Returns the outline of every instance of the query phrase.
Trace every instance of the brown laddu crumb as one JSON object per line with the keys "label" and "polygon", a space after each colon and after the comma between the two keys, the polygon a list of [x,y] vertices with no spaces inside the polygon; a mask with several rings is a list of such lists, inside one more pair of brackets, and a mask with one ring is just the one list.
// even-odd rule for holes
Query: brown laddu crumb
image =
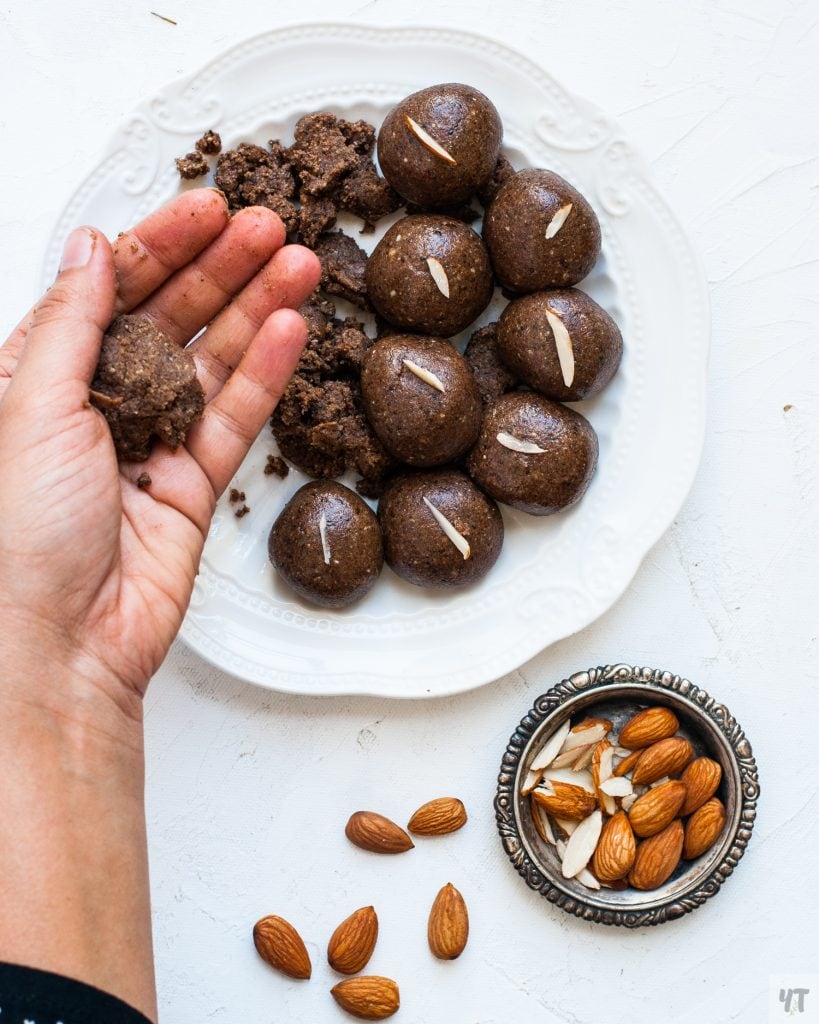
{"label": "brown laddu crumb", "polygon": [[332,303],[320,301],[315,297],[300,309],[308,325],[308,342],[296,370],[275,411],[270,424],[283,457],[311,476],[321,478],[339,477],[348,469],[362,477],[357,486],[360,493],[375,494],[396,465],[370,427],[363,410],[359,379],[363,355],[373,342],[364,332],[361,324],[352,318],[336,320]]}
{"label": "brown laddu crumb", "polygon": [[176,166],[181,178],[191,180],[205,175],[209,172],[210,168],[208,161],[202,153],[197,151],[193,151],[175,160]]}
{"label": "brown laddu crumb", "polygon": [[324,234],[318,241],[314,250],[319,259],[322,269],[320,287],[323,292],[342,297],[364,310],[370,310],[365,278],[367,254],[352,238],[341,231]]}
{"label": "brown laddu crumb", "polygon": [[280,456],[269,454],[266,459],[266,463],[264,470],[264,475],[275,475],[282,479],[286,478],[289,473],[289,466]]}
{"label": "brown laddu crumb", "polygon": [[204,409],[204,395],[196,374],[196,367],[190,352],[178,346],[146,318],[128,315],[117,318],[109,327],[103,339],[100,356],[91,387],[90,402],[100,410],[108,422],[118,456],[122,460],[139,462],[147,459],[155,443],[160,440],[174,450],[184,443],[191,425],[200,418]]}
{"label": "brown laddu crumb", "polygon": [[196,142],[194,147],[202,154],[212,155],[217,154],[221,151],[222,143],[220,135],[209,128]]}

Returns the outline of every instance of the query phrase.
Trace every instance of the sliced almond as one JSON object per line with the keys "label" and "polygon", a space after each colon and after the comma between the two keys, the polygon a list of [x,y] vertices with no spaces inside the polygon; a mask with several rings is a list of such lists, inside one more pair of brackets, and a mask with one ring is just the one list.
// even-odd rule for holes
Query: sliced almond
{"label": "sliced almond", "polygon": [[558,209],[552,218],[545,232],[545,239],[552,239],[560,230],[570,214],[573,207],[573,203],[568,203]]}
{"label": "sliced almond", "polygon": [[567,751],[574,748],[597,743],[604,738],[611,728],[611,723],[606,720],[596,719],[588,719],[574,727],[567,736],[562,749]]}
{"label": "sliced almond", "polygon": [[670,776],[663,776],[663,777],[655,781],[650,784],[649,788],[655,788],[664,784],[670,781]]}
{"label": "sliced almond", "polygon": [[531,800],[530,804],[533,821],[536,830],[543,841],[551,845],[556,845],[556,838],[553,831],[550,818],[546,812],[535,800]]}
{"label": "sliced almond", "polygon": [[409,129],[424,146],[433,153],[454,166],[457,162],[446,149],[430,136],[428,132],[423,128],[412,118],[408,115],[405,115],[405,121]]}
{"label": "sliced almond", "polygon": [[581,755],[585,754],[589,750],[593,751],[595,744],[590,744],[565,750],[556,757],[551,763],[551,767],[556,768],[571,767],[578,759]]}
{"label": "sliced almond", "polygon": [[444,533],[462,555],[464,560],[468,560],[471,555],[471,549],[467,540],[441,512],[424,496],[423,500],[432,513],[436,521]]}
{"label": "sliced almond", "polygon": [[578,822],[567,819],[555,817],[554,822],[561,830],[567,838],[571,836],[578,826]]}
{"label": "sliced almond", "polygon": [[566,849],[566,843],[562,839],[558,839],[555,845],[556,851],[562,862],[565,855]]}
{"label": "sliced almond", "polygon": [[557,782],[563,783],[584,788],[590,793],[595,794],[595,787],[591,773],[587,770],[581,770],[576,772],[565,768],[555,768],[550,766],[544,770],[544,783]]}
{"label": "sliced almond", "polygon": [[546,450],[532,442],[521,440],[510,434],[502,431],[496,435],[497,441],[503,446],[510,450],[526,454],[536,454],[545,453]]}
{"label": "sliced almond", "polygon": [[568,331],[560,317],[553,310],[546,308],[546,316],[553,334],[562,375],[566,387],[571,387],[575,374],[575,362],[572,342]]}
{"label": "sliced almond", "polygon": [[528,772],[523,784],[521,787],[521,794],[524,796],[529,795],[534,788],[540,783],[543,773],[543,769],[536,770],[530,769]]}
{"label": "sliced almond", "polygon": [[443,266],[437,258],[432,257],[428,257],[426,261],[430,274],[434,281],[438,289],[446,298],[450,297],[449,279]]}
{"label": "sliced almond", "polygon": [[445,387],[441,380],[435,374],[409,359],[403,359],[402,364],[416,376],[440,392],[445,392]]}
{"label": "sliced almond", "polygon": [[575,877],[580,871],[586,868],[594,852],[601,833],[603,821],[601,810],[595,810],[579,824],[570,838],[566,846],[566,850],[562,860],[561,871],[564,877],[569,878]]}
{"label": "sliced almond", "polygon": [[601,884],[597,878],[586,868],[584,868],[575,876],[576,880],[589,889],[598,890],[601,888]]}
{"label": "sliced almond", "polygon": [[614,770],[614,774],[618,776],[624,776],[631,772],[642,755],[644,750],[637,750],[632,752],[627,751],[625,756],[621,759]]}
{"label": "sliced almond", "polygon": [[327,534],[327,522],[326,515],[322,512],[319,522],[319,529],[323,554],[324,563],[329,566],[331,559],[331,555],[328,537]]}
{"label": "sliced almond", "polygon": [[609,815],[616,813],[616,805],[613,797],[604,792],[601,788],[602,783],[610,779],[613,772],[613,749],[608,739],[603,738],[595,747],[592,760],[592,777],[598,802],[602,810]]}
{"label": "sliced almond", "polygon": [[628,812],[631,808],[638,798],[638,794],[636,792],[632,792],[629,796],[624,797],[621,802],[621,806],[622,810]]}
{"label": "sliced almond", "polygon": [[633,787],[631,782],[627,778],[621,777],[613,777],[601,783],[600,788],[603,793],[613,797],[627,797],[633,794]]}
{"label": "sliced almond", "polygon": [[558,752],[561,748],[570,729],[570,721],[566,720],[559,728],[546,742],[540,752],[533,760],[530,767],[532,771],[536,771],[548,767],[553,761]]}
{"label": "sliced almond", "polygon": [[592,744],[584,748],[579,748],[579,752],[577,758],[571,765],[572,771],[579,771],[589,766],[593,758],[595,748]]}

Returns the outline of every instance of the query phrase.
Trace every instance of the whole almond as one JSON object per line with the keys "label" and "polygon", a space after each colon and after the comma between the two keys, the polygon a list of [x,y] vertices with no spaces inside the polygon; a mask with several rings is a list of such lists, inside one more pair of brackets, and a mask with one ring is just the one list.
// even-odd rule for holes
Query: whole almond
{"label": "whole almond", "polygon": [[442,797],[430,801],[422,805],[412,816],[407,827],[410,832],[424,836],[434,836],[446,834],[456,831],[463,827],[467,820],[467,814],[463,803],[458,799],[450,797]]}
{"label": "whole almond", "polygon": [[439,892],[434,901],[428,918],[428,941],[431,952],[439,959],[448,960],[457,958],[463,951],[467,943],[469,928],[467,907],[461,894],[451,883],[447,883]]}
{"label": "whole almond", "polygon": [[331,988],[331,995],[342,1008],[355,1017],[367,1020],[380,1020],[391,1016],[399,1009],[400,1003],[399,989],[395,982],[385,977],[377,976],[361,976],[354,978],[348,978]]}
{"label": "whole almond", "polygon": [[636,800],[628,812],[629,820],[635,835],[642,837],[649,837],[663,830],[677,815],[686,795],[686,787],[681,781],[672,780],[651,789]]}
{"label": "whole almond", "polygon": [[643,754],[643,750],[638,749],[633,751],[618,764],[613,773],[617,777],[623,777],[633,770],[635,766]]}
{"label": "whole almond", "polygon": [[404,852],[414,847],[412,840],[403,829],[385,816],[369,811],[358,811],[351,816],[345,828],[345,834],[354,845],[371,852],[393,854]]}
{"label": "whole almond", "polygon": [[722,775],[722,769],[719,763],[707,757],[700,757],[691,762],[682,774],[681,781],[686,785],[687,795],[681,810],[681,816],[685,817],[693,813],[714,795],[720,783]]}
{"label": "whole almond", "polygon": [[293,978],[304,980],[311,978],[312,968],[310,958],[303,941],[294,927],[283,918],[273,915],[269,915],[256,922],[253,931],[253,940],[259,955],[271,966]]}
{"label": "whole almond", "polygon": [[683,847],[684,831],[682,823],[678,818],[660,832],[638,844],[635,860],[629,875],[629,881],[632,887],[641,890],[650,890],[658,888],[670,877],[679,863]]}
{"label": "whole almond", "polygon": [[620,810],[605,823],[592,860],[591,868],[594,875],[602,882],[614,882],[626,876],[633,865],[636,853],[636,843],[631,825],[625,813]]}
{"label": "whole almond", "polygon": [[550,814],[559,818],[578,821],[588,816],[597,806],[596,796],[581,786],[555,781],[549,783],[551,792],[545,788],[537,788],[531,792],[531,797]]}
{"label": "whole almond", "polygon": [[632,781],[635,785],[642,784],[650,784],[666,776],[673,777],[683,770],[693,757],[693,749],[691,743],[684,738],[673,736],[659,741],[644,749],[642,754],[632,772]]}
{"label": "whole almond", "polygon": [[356,974],[365,968],[371,957],[378,937],[378,918],[372,905],[357,910],[340,924],[335,930],[329,942],[327,953],[328,962],[333,969],[343,974]]}
{"label": "whole almond", "polygon": [[620,746],[630,749],[640,749],[648,746],[660,740],[674,735],[679,727],[679,722],[675,714],[666,707],[656,706],[644,710],[635,715],[624,725],[620,731],[618,742]]}
{"label": "whole almond", "polygon": [[718,798],[712,797],[691,815],[686,825],[683,852],[683,857],[688,860],[697,858],[709,849],[718,838],[724,827],[726,820],[726,813],[724,805]]}

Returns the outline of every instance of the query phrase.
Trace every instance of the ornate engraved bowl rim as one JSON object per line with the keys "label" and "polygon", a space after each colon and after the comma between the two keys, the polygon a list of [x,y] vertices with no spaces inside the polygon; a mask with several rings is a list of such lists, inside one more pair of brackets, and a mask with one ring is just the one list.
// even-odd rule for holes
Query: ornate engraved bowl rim
{"label": "ornate engraved bowl rim", "polygon": [[[632,928],[660,924],[691,912],[717,893],[742,858],[753,831],[759,790],[757,766],[747,736],[728,709],[692,682],[670,672],[618,663],[575,673],[538,697],[511,737],[502,759],[495,802],[496,818],[502,844],[515,868],[531,888],[566,912],[592,922]],[[678,712],[682,722],[699,735],[722,765],[727,824],[719,844],[688,867],[682,876],[675,875],[656,892],[636,894],[634,890],[588,890],[575,881],[563,879],[555,864],[538,854],[541,845],[523,807],[526,799],[520,796],[520,779],[543,742],[566,718],[593,705],[616,700],[647,700],[665,705]]]}

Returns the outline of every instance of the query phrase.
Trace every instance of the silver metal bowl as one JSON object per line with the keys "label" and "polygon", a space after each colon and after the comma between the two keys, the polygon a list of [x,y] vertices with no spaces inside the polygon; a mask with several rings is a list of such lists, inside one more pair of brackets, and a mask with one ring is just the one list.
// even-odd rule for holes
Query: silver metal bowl
{"label": "silver metal bowl", "polygon": [[[659,924],[694,910],[717,893],[738,864],[751,837],[759,792],[758,772],[750,744],[739,724],[727,709],[690,681],[663,671],[617,664],[578,672],[540,696],[511,737],[502,761],[495,804],[497,824],[504,847],[514,866],[529,886],[566,912],[596,923],[636,927]],[[726,807],[727,817],[722,836],[710,850],[694,861],[682,861],[667,883],[652,892],[607,889],[593,890],[562,876],[556,850],[541,839],[533,823],[528,799],[520,795],[521,782],[545,741],[565,720],[581,714],[607,717],[618,728],[625,720],[646,705],[662,704],[672,709],[680,720],[680,733],[692,742],[696,756],[707,755],[722,765],[722,780],[717,794]]]}

